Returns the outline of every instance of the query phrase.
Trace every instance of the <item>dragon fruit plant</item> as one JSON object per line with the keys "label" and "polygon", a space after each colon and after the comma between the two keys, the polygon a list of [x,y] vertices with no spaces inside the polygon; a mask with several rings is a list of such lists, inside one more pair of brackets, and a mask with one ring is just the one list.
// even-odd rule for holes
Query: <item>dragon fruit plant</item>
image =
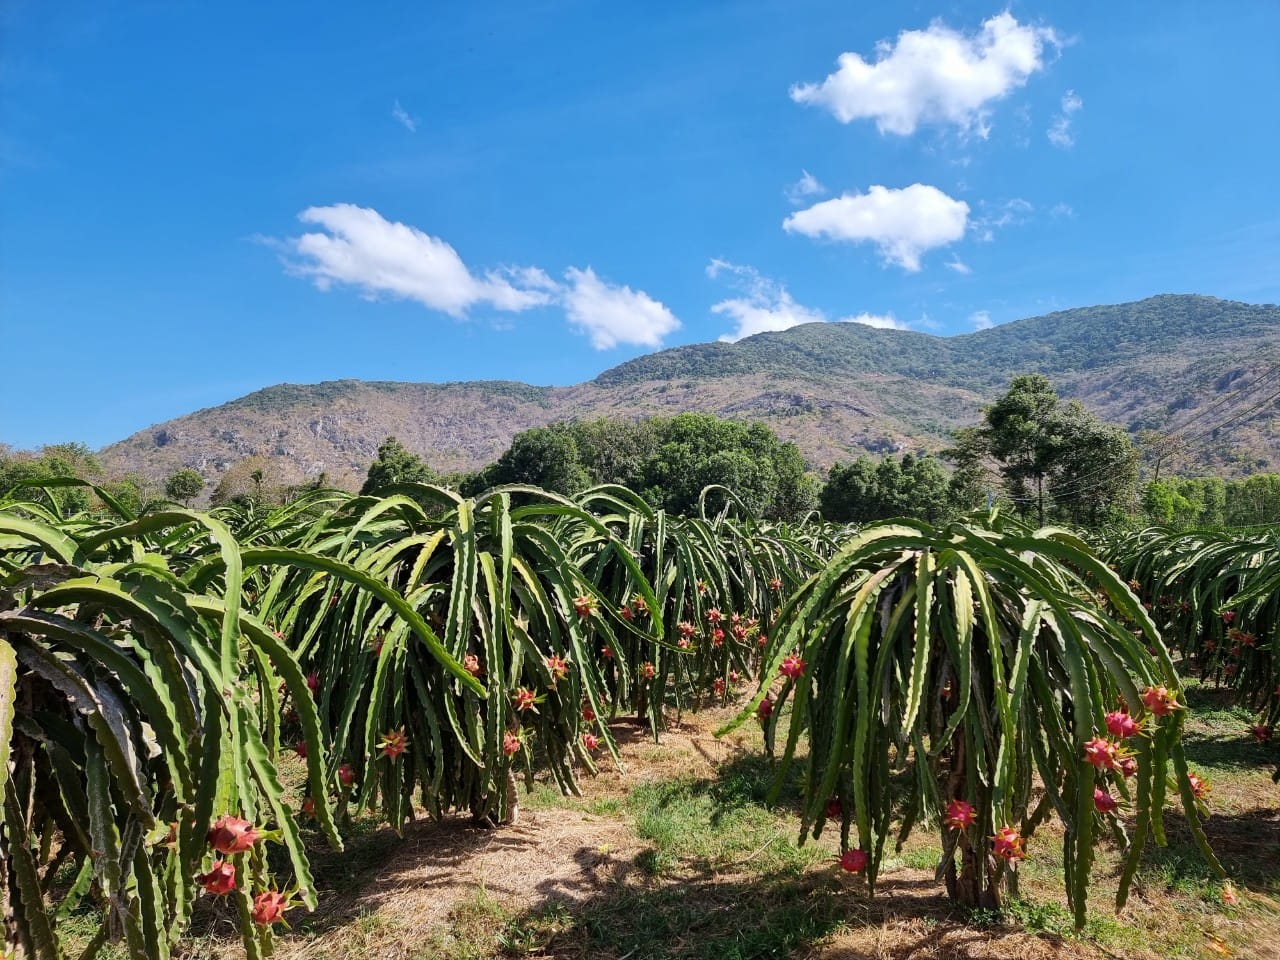
{"label": "dragon fruit plant", "polygon": [[[0,773],[5,841],[0,857],[0,879],[9,913],[7,950],[38,958],[68,955],[67,919],[96,906],[97,926],[81,949],[87,956],[117,941],[132,958],[170,957],[200,896],[224,898],[234,905],[249,958],[270,954],[272,928],[291,906],[315,907],[316,896],[296,817],[276,772],[276,761],[295,744],[282,744],[274,714],[282,690],[299,705],[295,742],[302,745],[318,829],[340,847],[327,797],[331,783],[320,724],[303,669],[272,629],[245,610],[240,600],[246,569],[272,561],[243,549],[222,522],[205,514],[168,509],[136,519],[59,518],[26,500],[0,505],[0,732],[8,752]],[[65,868],[75,878],[67,889],[52,885],[53,876]],[[267,858],[267,845],[282,846],[284,857]]]}
{"label": "dragon fruit plant", "polygon": [[844,851],[858,851],[844,867],[862,872],[873,892],[891,832],[901,841],[913,830],[935,823],[944,847],[937,875],[958,904],[997,908],[1022,862],[1036,858],[1035,828],[1054,815],[1066,826],[1063,882],[1078,925],[1083,925],[1094,848],[1103,837],[1116,837],[1125,851],[1117,905],[1123,905],[1148,837],[1163,844],[1162,811],[1170,783],[1207,862],[1220,871],[1201,830],[1203,784],[1188,767],[1179,741],[1185,715],[1178,676],[1150,617],[1123,581],[1080,540],[1063,529],[1032,530],[995,515],[942,528],[900,521],[868,527],[850,536],[827,564],[786,601],[770,636],[760,691],[735,722],[762,722],[770,749],[783,737],[775,793],[780,789],[803,734],[808,743],[800,840],[835,826]]}

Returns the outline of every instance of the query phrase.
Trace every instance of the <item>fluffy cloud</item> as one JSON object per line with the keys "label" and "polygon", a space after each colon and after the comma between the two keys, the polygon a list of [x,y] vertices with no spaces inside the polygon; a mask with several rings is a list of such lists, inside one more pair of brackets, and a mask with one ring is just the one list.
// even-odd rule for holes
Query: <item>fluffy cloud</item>
{"label": "fluffy cloud", "polygon": [[1071,90],[1068,90],[1061,99],[1061,112],[1054,117],[1047,132],[1048,139],[1055,146],[1065,149],[1075,145],[1075,136],[1071,127],[1073,115],[1082,109],[1084,101]]}
{"label": "fluffy cloud", "polygon": [[[715,303],[711,309],[713,313],[726,316],[736,323],[735,331],[720,336],[721,342],[733,342],[759,333],[784,330],[805,323],[830,322],[823,311],[798,304],[783,285],[761,275],[754,268],[716,259],[707,266],[707,275],[713,279],[727,273],[741,295]],[[841,318],[836,322],[854,322],[884,329],[906,329],[891,315],[860,314]]]}
{"label": "fluffy cloud", "polygon": [[[482,277],[474,276],[451,245],[406,224],[387,221],[374,210],[349,204],[307,208],[298,217],[303,223],[318,225],[323,232],[309,232],[287,242],[298,259],[291,265],[294,271],[312,278],[317,287],[325,291],[335,284],[354,286],[370,300],[383,295],[415,301],[455,317],[463,317],[470,307],[486,303],[503,311],[518,311],[549,303],[548,278],[538,270],[492,271]],[[535,277],[535,283],[512,284],[523,277]]]}
{"label": "fluffy cloud", "polygon": [[601,280],[589,266],[584,271],[572,267],[565,273],[570,285],[563,291],[562,299],[569,321],[587,333],[595,349],[604,350],[623,343],[657,347],[664,337],[681,326],[673,313],[661,303],[641,291],[634,291],[628,286],[610,284]]}
{"label": "fluffy cloud", "polygon": [[967,203],[954,199],[935,187],[917,183],[902,189],[873,186],[865,194],[851,193],[815,204],[786,218],[783,229],[811,237],[841,241],[874,243],[885,260],[912,272],[920,271],[920,257],[926,251],[953,243],[963,238],[970,208]]}
{"label": "fluffy cloud", "polygon": [[397,99],[394,103],[392,111],[392,117],[400,123],[411,133],[415,133],[417,128],[417,120],[409,115]]}
{"label": "fluffy cloud", "polygon": [[876,48],[876,62],[867,62],[858,53],[846,52],[838,58],[838,69],[819,84],[798,84],[791,89],[791,98],[800,103],[825,107],[843,124],[862,118],[873,119],[881,132],[910,136],[921,123],[951,124],[984,137],[988,134],[987,105],[1026,83],[1030,75],[1044,67],[1046,46],[1059,46],[1053,29],[1022,24],[1006,11],[985,21],[977,33],[965,34],[934,20],[927,29],[903,31],[895,42],[881,41]]}
{"label": "fluffy cloud", "polygon": [[804,170],[800,179],[795,183],[788,186],[784,192],[789,202],[798,206],[810,197],[823,196],[828,192],[826,187],[806,170]]}
{"label": "fluffy cloud", "polygon": [[949,269],[961,275],[970,275],[973,270],[956,256],[953,255],[952,259],[943,265]]}
{"label": "fluffy cloud", "polygon": [[969,320],[976,330],[983,330],[991,328],[994,324],[988,310],[979,310],[970,315]]}
{"label": "fluffy cloud", "polygon": [[641,291],[603,281],[592,269],[568,268],[562,284],[537,267],[501,267],[476,275],[449,244],[409,225],[384,219],[376,210],[345,204],[304,209],[298,219],[321,229],[273,244],[285,252],[288,271],[311,279],[318,289],[328,291],[336,285],[353,287],[371,301],[384,297],[410,300],[457,318],[465,317],[471,308],[484,305],[503,312],[518,312],[541,306],[561,304],[571,325],[586,332],[597,349],[607,349],[620,344],[659,346],[662,337],[679,327],[679,320],[662,304]]}
{"label": "fluffy cloud", "polygon": [[724,342],[732,342],[763,332],[784,330],[800,324],[827,321],[827,317],[819,310],[808,308],[796,303],[784,286],[762,276],[752,267],[738,265],[716,259],[707,268],[707,274],[711,279],[727,273],[740,292],[739,296],[723,300],[711,307],[712,312],[729,317],[736,323],[736,330],[719,338]]}

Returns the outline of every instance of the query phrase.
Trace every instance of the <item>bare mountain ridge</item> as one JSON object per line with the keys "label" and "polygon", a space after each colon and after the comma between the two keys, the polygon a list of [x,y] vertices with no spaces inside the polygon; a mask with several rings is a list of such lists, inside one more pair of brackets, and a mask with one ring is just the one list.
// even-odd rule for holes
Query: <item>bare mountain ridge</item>
{"label": "bare mountain ridge", "polygon": [[[102,450],[102,460],[111,472],[135,471],[158,478],[187,465],[214,481],[234,462],[256,454],[277,461],[283,478],[293,482],[325,472],[332,482],[357,484],[382,439],[392,433],[442,471],[475,469],[497,458],[517,431],[557,420],[660,415],[699,411],[766,423],[799,446],[810,464],[819,471],[859,453],[940,449],[955,428],[976,422],[981,410],[1020,372],[1044,372],[1067,395],[1130,431],[1171,429],[1280,362],[1280,308],[1191,295],[1163,295],[1128,304],[1075,308],[953,337],[844,324],[810,324],[731,342],[680,346],[624,362],[584,384],[543,388],[510,381],[478,381],[442,384],[347,380],[308,385],[283,384],[149,428]],[[1280,438],[1273,405],[1249,421],[1200,440],[1186,453],[1185,468],[1228,475],[1280,467]]]}

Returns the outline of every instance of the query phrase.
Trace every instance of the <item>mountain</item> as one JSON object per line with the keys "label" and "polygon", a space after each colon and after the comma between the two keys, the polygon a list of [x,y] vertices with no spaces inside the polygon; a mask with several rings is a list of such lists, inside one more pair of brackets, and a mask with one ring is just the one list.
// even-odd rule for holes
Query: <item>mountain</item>
{"label": "mountain", "polygon": [[[766,422],[783,437],[796,442],[814,469],[865,452],[941,449],[955,428],[971,424],[1018,372],[1045,372],[1062,393],[1130,431],[1168,431],[1199,416],[1185,434],[1191,442],[1174,467],[1230,475],[1280,467],[1280,432],[1268,391],[1280,390],[1279,373],[1253,387],[1253,381],[1280,363],[1280,308],[1191,295],[1163,295],[1132,303],[1071,309],[949,338],[840,322],[808,324],[731,343],[705,343],[672,348],[626,362],[581,385],[543,388],[504,380],[440,384],[345,380],[309,385],[283,384],[149,428],[104,449],[100,456],[110,472],[136,471],[157,478],[189,465],[213,481],[234,462],[256,454],[278,462],[282,480],[296,481],[325,472],[331,482],[358,485],[382,438],[394,434],[441,471],[472,470],[496,459],[519,430],[563,419],[663,415],[695,410]],[[1262,408],[1246,422],[1210,429],[1257,404]]]}

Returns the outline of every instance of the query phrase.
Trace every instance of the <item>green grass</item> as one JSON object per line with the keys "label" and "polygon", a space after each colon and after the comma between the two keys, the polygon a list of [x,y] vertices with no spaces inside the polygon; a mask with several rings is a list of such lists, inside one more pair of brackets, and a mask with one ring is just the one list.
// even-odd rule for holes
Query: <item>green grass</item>
{"label": "green grass", "polygon": [[562,904],[553,903],[537,910],[518,915],[501,904],[483,887],[479,887],[470,897],[457,904],[451,912],[447,927],[432,931],[414,954],[415,960],[486,960],[495,956],[518,957],[540,955],[548,943],[568,922],[568,915]]}
{"label": "green grass", "polygon": [[[817,845],[797,847],[798,822],[788,809],[770,809],[764,802],[773,775],[769,763],[759,758],[730,763],[716,779],[681,778],[640,784],[627,797],[622,809],[631,818],[636,834],[651,845],[637,857],[642,880],[605,886],[574,910],[574,920],[554,934],[555,953],[576,956],[616,955],[635,960],[744,960],[748,958],[787,957],[801,945],[810,945],[839,928],[847,911],[835,875],[807,869],[827,859],[831,852]],[[510,921],[518,925],[538,918],[533,914]]]}
{"label": "green grass", "polygon": [[[1146,933],[1124,923],[1112,914],[1097,910],[1091,912],[1083,930],[1075,931],[1071,911],[1063,904],[1011,897],[999,911],[982,910],[970,912],[970,923],[978,927],[1012,925],[1031,933],[1055,939],[1093,943],[1113,955],[1149,948],[1150,944]],[[1197,930],[1178,930],[1182,937],[1162,942],[1161,949],[1165,956],[1185,956],[1188,949],[1193,949],[1200,935]],[[1174,924],[1169,924],[1169,932],[1174,933]]]}
{"label": "green grass", "polygon": [[742,773],[721,782],[687,778],[641,785],[633,792],[626,805],[634,817],[636,834],[654,844],[651,873],[705,873],[746,869],[767,874],[785,871],[796,873],[826,857],[828,853],[816,846],[797,847],[798,824],[794,818],[767,808],[760,797],[762,784]]}
{"label": "green grass", "polygon": [[696,881],[643,889],[628,888],[586,904],[572,934],[585,942],[582,956],[615,955],[635,960],[740,960],[789,957],[799,947],[811,945],[842,927],[846,908],[827,883],[797,876],[790,879],[761,879],[739,883]]}
{"label": "green grass", "polygon": [[522,806],[531,810],[542,810],[563,809],[572,810],[600,817],[617,817],[623,812],[624,802],[617,798],[607,797],[587,799],[563,794],[553,785],[543,782],[538,782],[530,789],[521,788],[519,801]]}

